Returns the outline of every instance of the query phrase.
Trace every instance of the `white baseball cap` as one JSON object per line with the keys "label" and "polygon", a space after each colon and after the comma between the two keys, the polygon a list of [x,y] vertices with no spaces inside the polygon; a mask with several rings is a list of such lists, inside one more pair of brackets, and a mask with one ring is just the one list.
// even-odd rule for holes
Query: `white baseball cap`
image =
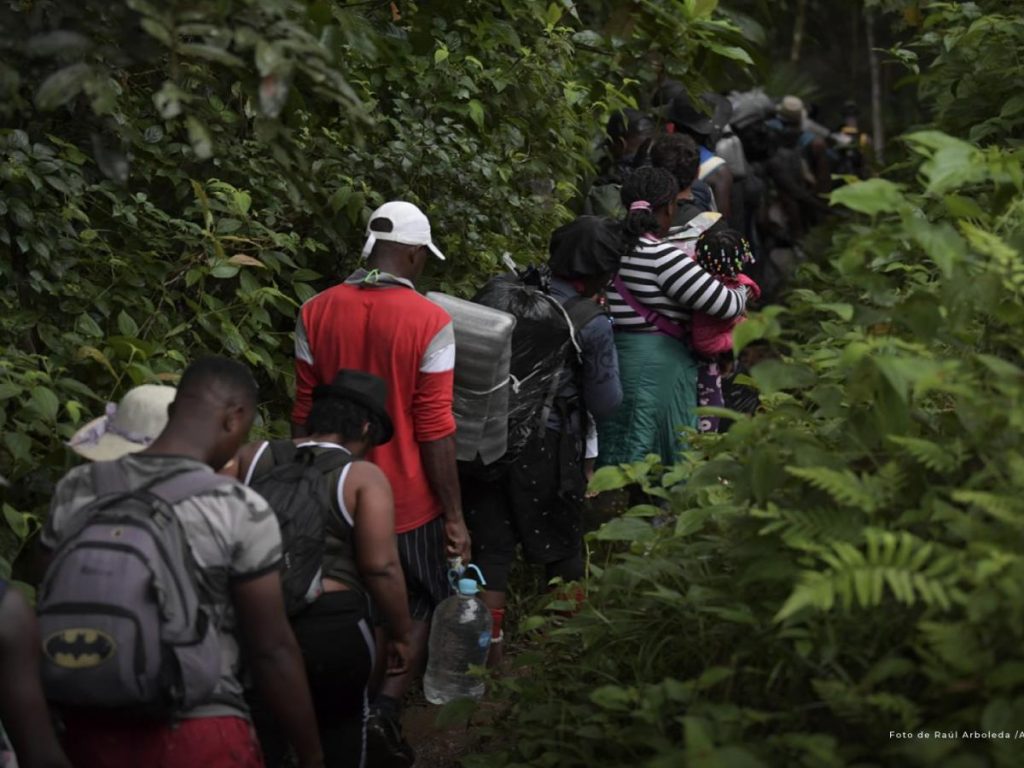
{"label": "white baseball cap", "polygon": [[430,223],[425,214],[414,204],[403,201],[390,201],[381,206],[372,213],[367,228],[367,240],[362,251],[362,258],[368,257],[377,241],[389,241],[409,245],[426,246],[438,259],[445,260],[444,254],[432,243]]}

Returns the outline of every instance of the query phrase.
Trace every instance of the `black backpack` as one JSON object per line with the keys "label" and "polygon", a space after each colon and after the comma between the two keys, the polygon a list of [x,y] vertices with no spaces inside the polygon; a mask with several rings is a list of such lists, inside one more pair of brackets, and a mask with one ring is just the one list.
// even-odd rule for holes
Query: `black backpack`
{"label": "black backpack", "polygon": [[510,370],[512,385],[509,401],[509,429],[507,459],[513,459],[533,441],[543,435],[562,383],[560,373],[567,363],[579,379],[583,373],[579,331],[605,310],[596,302],[581,296],[574,297],[563,305],[548,294],[550,275],[542,269],[529,268],[525,271],[503,274],[492,278],[473,299],[477,303],[512,314],[517,320],[513,334]]}
{"label": "black backpack", "polygon": [[338,471],[353,459],[345,450],[333,449],[318,454],[312,446],[300,448],[291,440],[274,440],[267,444],[274,464],[269,470],[254,475],[248,484],[268,502],[277,517],[282,534],[283,556],[282,585],[286,610],[289,616],[297,615],[308,606],[311,588],[321,572],[325,548],[325,522],[328,514],[335,514],[336,507],[332,496],[338,484],[327,479],[338,477]]}

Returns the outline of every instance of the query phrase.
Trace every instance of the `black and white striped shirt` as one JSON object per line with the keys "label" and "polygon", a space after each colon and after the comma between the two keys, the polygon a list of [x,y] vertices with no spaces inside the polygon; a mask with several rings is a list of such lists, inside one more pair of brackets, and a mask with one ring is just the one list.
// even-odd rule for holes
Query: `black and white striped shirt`
{"label": "black and white striped shirt", "polygon": [[[706,271],[694,260],[671,244],[645,236],[631,253],[623,259],[618,275],[638,302],[677,323],[688,327],[691,313],[697,311],[722,319],[730,319],[745,313],[747,294],[745,288],[729,289]],[[614,288],[609,288],[607,299],[615,327],[619,330],[654,332],[655,328],[632,309]]]}

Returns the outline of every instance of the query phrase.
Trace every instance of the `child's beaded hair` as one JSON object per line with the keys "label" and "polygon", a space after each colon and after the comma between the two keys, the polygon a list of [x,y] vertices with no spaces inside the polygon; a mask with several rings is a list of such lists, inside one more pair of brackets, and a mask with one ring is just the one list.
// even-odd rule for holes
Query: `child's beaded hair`
{"label": "child's beaded hair", "polygon": [[745,263],[753,263],[754,259],[749,243],[737,230],[725,228],[705,232],[698,240],[695,250],[695,259],[704,269],[715,276],[734,277],[741,272]]}

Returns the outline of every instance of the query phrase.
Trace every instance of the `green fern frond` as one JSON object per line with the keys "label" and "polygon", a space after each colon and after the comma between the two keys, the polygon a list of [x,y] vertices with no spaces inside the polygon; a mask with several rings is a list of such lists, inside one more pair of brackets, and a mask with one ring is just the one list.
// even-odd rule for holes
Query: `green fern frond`
{"label": "green fern frond", "polygon": [[947,446],[940,445],[932,441],[919,438],[889,435],[888,441],[904,450],[917,463],[932,471],[944,473],[953,473],[962,466],[964,460],[963,449],[958,441],[953,441]]}
{"label": "green fern frond", "polygon": [[819,550],[821,546],[837,540],[846,541],[855,541],[859,539],[864,521],[863,516],[850,511],[820,508],[804,509],[793,509],[779,508],[771,503],[766,511],[758,511],[757,516],[771,520],[758,531],[762,535],[778,533],[786,545],[794,549],[809,550]]}
{"label": "green fern frond", "polygon": [[921,621],[917,626],[934,661],[945,666],[943,677],[951,670],[955,675],[967,675],[979,673],[992,667],[991,651],[986,651],[973,628],[968,623],[946,623],[930,621]]}
{"label": "green fern frond", "polygon": [[870,722],[880,719],[891,720],[894,716],[898,717],[904,730],[912,730],[920,723],[920,712],[918,706],[909,699],[901,695],[882,691],[865,694],[857,688],[839,680],[828,680],[816,679],[811,682],[815,692],[824,703],[839,716],[854,722]]}
{"label": "green fern frond", "polygon": [[859,509],[870,514],[878,509],[882,500],[881,489],[877,482],[866,481],[849,470],[840,471],[822,467],[786,467],[787,473],[803,480],[812,486],[827,493],[838,503]]}
{"label": "green fern frond", "polygon": [[953,492],[951,496],[954,501],[977,508],[996,519],[1017,528],[1024,528],[1024,504],[1019,499],[984,491],[960,490]]}
{"label": "green fern frond", "polygon": [[902,491],[907,479],[907,473],[903,466],[897,461],[889,461],[880,469],[877,475],[878,480],[882,488],[886,501],[896,497]]}
{"label": "green fern frond", "polygon": [[829,612],[838,601],[845,611],[853,607],[872,608],[882,604],[887,589],[898,602],[910,606],[919,602],[945,610],[964,598],[956,586],[958,559],[951,553],[937,552],[934,544],[923,541],[906,532],[897,533],[870,528],[864,530],[865,548],[860,549],[847,542],[834,542],[830,551],[819,555],[829,570],[821,571],[805,571],[790,596],[774,618],[780,622],[807,608]]}

